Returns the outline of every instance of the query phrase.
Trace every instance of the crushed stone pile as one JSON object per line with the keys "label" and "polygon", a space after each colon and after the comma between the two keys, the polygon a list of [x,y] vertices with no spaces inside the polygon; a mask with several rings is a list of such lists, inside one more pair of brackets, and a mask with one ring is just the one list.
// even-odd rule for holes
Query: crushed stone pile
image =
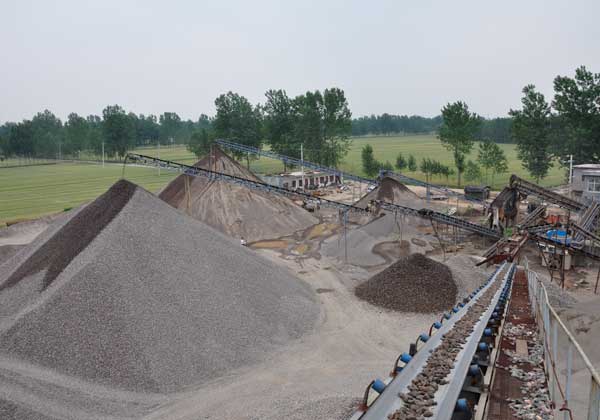
{"label": "crushed stone pile", "polygon": [[[180,175],[162,190],[158,197],[194,218],[204,222],[233,237],[243,237],[249,242],[277,238],[289,235],[318,223],[318,219],[286,197],[261,191],[254,190],[219,180],[210,180],[204,177],[189,177],[189,207],[184,175]],[[196,163],[195,166],[255,181],[261,181],[253,173],[236,162],[216,146],[210,154]]]}
{"label": "crushed stone pile", "polygon": [[356,287],[355,292],[356,296],[374,305],[395,311],[425,313],[438,312],[447,310],[454,305],[457,294],[457,288],[449,268],[443,264],[430,259],[421,254],[414,254],[403,258]]}
{"label": "crushed stone pile", "polygon": [[368,204],[373,200],[378,200],[407,206],[415,208],[421,208],[423,203],[419,196],[413,192],[407,187],[396,179],[389,177],[384,177],[376,188],[366,194],[354,204],[356,207],[367,208]]}
{"label": "crushed stone pile", "polygon": [[73,212],[5,263],[0,271],[0,356],[10,357],[84,380],[124,390],[144,392],[175,392],[222,376],[232,370],[265,359],[268,352],[312,329],[318,315],[318,308],[311,290],[287,271],[260,257],[234,240],[198,221],[188,218],[147,191],[127,181],[119,181],[97,200]]}

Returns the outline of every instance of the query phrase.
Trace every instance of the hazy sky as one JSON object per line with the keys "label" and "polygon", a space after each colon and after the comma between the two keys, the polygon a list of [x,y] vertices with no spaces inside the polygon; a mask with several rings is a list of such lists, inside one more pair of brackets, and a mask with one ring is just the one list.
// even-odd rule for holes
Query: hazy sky
{"label": "hazy sky", "polygon": [[520,91],[526,83],[535,83],[547,96],[552,94],[552,79],[558,74],[571,76],[580,64],[600,73],[600,0],[505,0],[501,1],[421,0],[262,1],[258,0],[162,1],[93,0],[51,1],[0,0],[0,122],[29,118],[47,107],[63,119],[71,110],[83,115],[98,113],[108,104],[119,104],[128,110],[143,114],[176,111],[181,117],[196,119],[200,113],[214,114],[214,97],[231,89],[258,103],[268,88],[284,88],[290,95],[333,86],[344,88],[355,116],[373,113],[436,115],[443,104],[460,99],[466,101],[473,110],[485,116],[500,116],[520,104]]}

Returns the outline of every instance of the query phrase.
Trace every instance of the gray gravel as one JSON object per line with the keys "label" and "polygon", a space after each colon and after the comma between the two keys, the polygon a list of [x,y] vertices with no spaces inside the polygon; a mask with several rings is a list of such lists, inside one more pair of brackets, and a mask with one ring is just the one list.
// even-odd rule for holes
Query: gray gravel
{"label": "gray gravel", "polygon": [[[261,258],[252,251],[204,224],[186,217],[139,186],[131,200],[91,243],[67,265],[47,289],[40,291],[41,273],[32,275],[0,293],[0,307],[13,301],[11,308],[0,313],[0,353],[15,357],[91,381],[128,390],[172,392],[219,377],[233,369],[264,359],[270,350],[300,336],[313,327],[319,312],[313,294],[307,286],[288,272]],[[0,285],[10,276],[10,271],[0,274]],[[33,250],[25,250],[16,257],[29,254]],[[19,266],[14,262],[8,261],[6,267]],[[41,245],[36,240],[30,247],[36,248]]]}

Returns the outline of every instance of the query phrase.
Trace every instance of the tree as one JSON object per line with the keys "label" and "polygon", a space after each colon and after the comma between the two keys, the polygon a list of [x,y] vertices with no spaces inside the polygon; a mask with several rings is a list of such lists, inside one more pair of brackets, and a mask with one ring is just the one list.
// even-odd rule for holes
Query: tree
{"label": "tree", "polygon": [[521,101],[523,105],[523,110],[510,110],[509,114],[513,117],[512,135],[517,144],[518,157],[522,162],[523,167],[526,168],[533,178],[538,182],[548,174],[549,169],[552,165],[550,121],[551,112],[550,107],[546,101],[544,95],[536,91],[534,85],[528,85],[523,88],[524,95]]}
{"label": "tree", "polygon": [[308,92],[295,98],[294,102],[297,114],[297,118],[294,131],[300,142],[304,144],[307,159],[328,166],[337,167],[348,151],[351,144],[351,113],[343,90],[336,88],[326,89],[322,95],[318,90],[314,92]]}
{"label": "tree", "polygon": [[394,167],[390,161],[389,160],[384,162],[381,166],[383,170],[389,171],[393,171]]}
{"label": "tree", "polygon": [[480,119],[476,114],[470,112],[466,103],[459,101],[442,107],[442,115],[443,121],[438,136],[441,142],[448,150],[452,152],[458,175],[458,185],[461,186],[461,176],[464,170],[464,159],[465,155],[469,154],[474,143],[474,136],[480,124]]}
{"label": "tree", "polygon": [[396,158],[396,168],[400,171],[404,170],[407,166],[407,162],[402,153],[399,153]]}
{"label": "tree", "polygon": [[415,157],[411,154],[412,155],[409,155],[407,162],[407,169],[411,172],[415,172],[417,169],[417,165]]}
{"label": "tree", "polygon": [[[274,152],[293,157],[300,158],[300,139],[294,133],[297,115],[293,99],[289,98],[287,94],[284,90],[270,90],[265,93],[267,100],[263,108],[264,112],[264,129],[267,140]],[[287,171],[287,163],[284,161],[284,171]]]}
{"label": "tree", "polygon": [[6,142],[7,154],[9,156],[15,155],[28,156],[32,156],[35,151],[35,146],[33,125],[30,120],[23,120],[22,122],[11,126],[8,134],[8,138]]}
{"label": "tree", "polygon": [[159,138],[160,143],[163,144],[178,143],[179,141],[178,135],[182,127],[181,119],[177,113],[173,112],[165,112],[159,116],[160,131]]}
{"label": "tree", "polygon": [[508,170],[507,159],[501,147],[497,144],[490,140],[485,140],[479,144],[479,151],[477,160],[482,167],[485,168],[485,175],[486,183],[488,180],[488,170],[492,170],[492,186],[494,182],[494,177],[496,173],[503,173]]}
{"label": "tree", "polygon": [[434,169],[434,166],[433,161],[428,158],[423,158],[420,167],[421,172],[425,173],[426,177],[426,182],[430,183],[430,179]]}
{"label": "tree", "polygon": [[187,149],[191,152],[195,154],[199,159],[209,153],[210,147],[213,142],[212,134],[206,129],[202,129],[193,133],[187,145]]}
{"label": "tree", "polygon": [[[245,145],[260,148],[262,139],[261,130],[261,111],[259,107],[253,107],[251,103],[244,97],[230,91],[226,94],[222,94],[215,100],[215,104],[217,112],[213,124],[216,137],[228,140]],[[249,169],[250,161],[250,155],[239,151],[233,151],[234,155],[238,160],[245,156],[247,161],[247,166]]]}
{"label": "tree", "polygon": [[64,126],[65,130],[63,152],[65,154],[71,154],[89,148],[88,139],[88,134],[89,128],[88,123],[85,118],[82,117],[75,113],[72,113],[68,115],[67,121]]}
{"label": "tree", "polygon": [[126,155],[127,151],[135,147],[135,128],[134,123],[131,119],[119,105],[107,106],[103,111],[103,119],[102,126],[105,145],[105,153],[109,156],[113,156],[117,155],[122,158]]}
{"label": "tree", "polygon": [[557,120],[551,117],[551,124],[559,122],[562,130],[551,130],[563,134],[562,136],[554,139],[556,144],[555,150],[562,161],[568,161],[568,155],[573,154],[575,163],[594,162],[600,161],[600,74],[591,72],[582,66],[576,69],[574,78],[557,76],[554,81],[555,96],[552,104],[557,113]]}
{"label": "tree", "polygon": [[362,149],[361,154],[362,164],[363,170],[366,175],[370,177],[374,177],[378,174],[380,167],[380,163],[374,158],[372,145],[366,144]]}
{"label": "tree", "polygon": [[34,152],[36,156],[45,157],[57,157],[61,151],[62,144],[64,141],[63,136],[62,123],[60,119],[55,116],[50,110],[44,110],[44,111],[36,114],[31,121],[31,127],[33,131]]}
{"label": "tree", "polygon": [[476,163],[470,160],[467,161],[465,168],[465,179],[470,182],[480,180],[482,176],[480,168]]}

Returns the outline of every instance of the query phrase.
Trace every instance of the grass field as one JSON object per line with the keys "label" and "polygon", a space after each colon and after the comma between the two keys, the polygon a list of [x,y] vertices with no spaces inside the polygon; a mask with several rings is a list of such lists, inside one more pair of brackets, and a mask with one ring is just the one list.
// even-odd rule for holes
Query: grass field
{"label": "grass field", "polygon": [[[0,169],[0,223],[21,218],[29,218],[62,211],[66,208],[74,207],[88,201],[92,200],[105,191],[122,176],[122,165],[110,164],[105,165],[64,163],[63,164],[25,167],[7,168]],[[127,167],[125,174],[127,178],[153,192],[157,191],[175,176],[171,173],[162,172],[160,178],[155,169],[132,167]]]}
{"label": "grass field", "polygon": [[[62,163],[64,164],[10,168],[0,168],[0,222],[21,218],[30,218],[63,210],[94,199],[122,176],[122,165],[107,164],[104,168],[100,165],[88,164]],[[366,144],[372,144],[376,158],[383,161],[388,160],[393,163],[398,152],[414,155],[419,163],[425,156],[452,165],[452,159],[450,153],[444,149],[433,135],[399,137],[367,137],[355,138],[351,148],[341,167],[345,171],[363,175],[360,155],[362,147]],[[124,176],[151,191],[156,192],[175,176],[163,171],[160,177],[155,169],[127,167]],[[509,172],[495,177],[493,188],[499,189],[506,185],[510,174],[514,173],[529,178],[516,156],[515,145],[500,145],[507,155],[509,166]],[[160,148],[160,158],[191,164],[196,161],[196,157],[182,146]],[[251,169],[259,173],[278,172],[284,170],[281,162],[266,158],[251,162]],[[542,185],[548,186],[557,185],[563,182],[564,174],[561,169],[554,167],[547,178],[542,181]],[[158,151],[154,148],[138,149],[139,153],[156,156]],[[424,174],[418,172],[412,173],[406,172],[407,175],[424,180]],[[446,179],[434,179],[433,182],[443,184]],[[476,159],[476,146],[469,159]],[[450,178],[450,185],[456,185],[456,179]]]}

